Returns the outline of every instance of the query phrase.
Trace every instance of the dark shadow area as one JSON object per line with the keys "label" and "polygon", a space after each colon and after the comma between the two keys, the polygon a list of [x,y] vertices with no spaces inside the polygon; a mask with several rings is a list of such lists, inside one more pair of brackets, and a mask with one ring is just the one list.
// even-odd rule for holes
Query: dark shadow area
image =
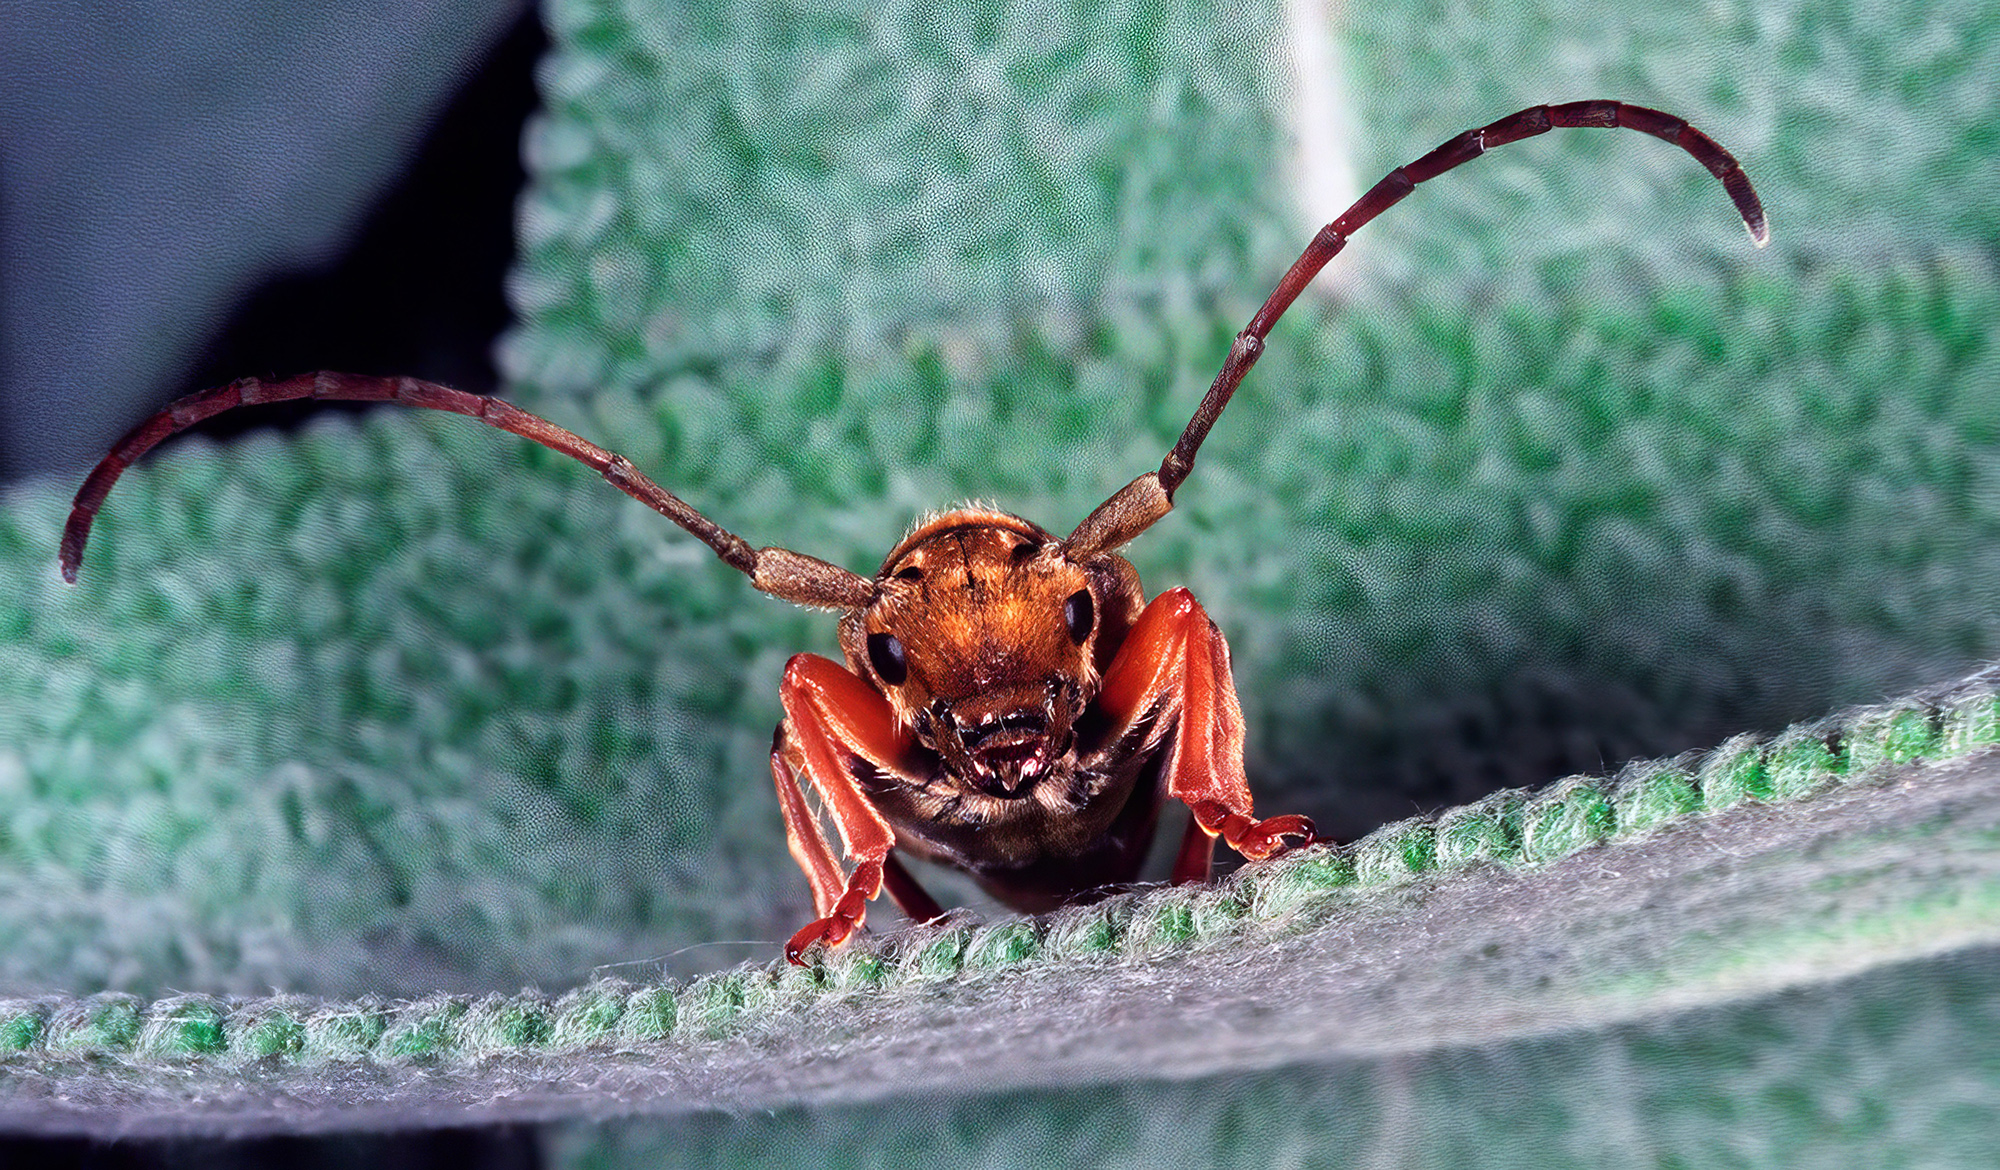
{"label": "dark shadow area", "polygon": [[25,1139],[0,1137],[0,1165],[13,1170],[264,1170],[329,1170],[363,1166],[373,1170],[537,1170],[542,1163],[535,1129],[524,1127],[494,1127],[408,1133],[266,1138],[246,1140],[213,1139],[101,1142],[85,1139]]}
{"label": "dark shadow area", "polygon": [[[202,353],[177,393],[190,393],[246,376],[279,377],[321,369],[419,377],[478,393],[491,393],[499,384],[491,353],[496,339],[513,321],[502,290],[514,255],[513,214],[526,177],[519,154],[523,124],[537,104],[533,69],[549,46],[537,12],[530,10],[516,23],[439,119],[405,176],[370,214],[348,251],[333,266],[274,279],[248,292]],[[289,428],[324,410],[359,411],[367,405],[293,402],[222,414],[191,429],[220,439],[260,428]]]}

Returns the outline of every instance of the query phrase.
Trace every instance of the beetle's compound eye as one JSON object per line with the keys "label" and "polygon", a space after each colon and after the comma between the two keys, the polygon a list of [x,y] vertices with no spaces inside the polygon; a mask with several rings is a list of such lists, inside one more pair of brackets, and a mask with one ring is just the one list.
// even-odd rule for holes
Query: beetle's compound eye
{"label": "beetle's compound eye", "polygon": [[895,686],[902,684],[907,679],[907,665],[904,646],[892,633],[878,632],[869,635],[866,642],[869,659],[876,673],[886,685]]}
{"label": "beetle's compound eye", "polygon": [[1094,602],[1088,588],[1072,594],[1064,603],[1064,621],[1072,641],[1080,645],[1089,637],[1094,625]]}

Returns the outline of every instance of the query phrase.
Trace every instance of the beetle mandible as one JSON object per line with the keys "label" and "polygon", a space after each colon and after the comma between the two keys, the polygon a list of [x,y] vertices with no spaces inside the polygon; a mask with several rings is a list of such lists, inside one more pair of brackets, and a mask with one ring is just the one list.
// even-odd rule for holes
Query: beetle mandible
{"label": "beetle mandible", "polygon": [[[1769,242],[1763,210],[1746,176],[1729,152],[1678,117],[1645,107],[1598,99],[1532,107],[1458,136],[1388,175],[1315,236],[1231,346],[1220,371],[1165,461],[1109,497],[1064,538],[1016,516],[970,506],[923,521],[891,551],[873,579],[782,547],[755,549],[649,479],[623,457],[503,401],[412,379],[316,373],[271,383],[252,378],[178,399],[121,438],[81,485],[61,541],[60,572],[74,584],[92,521],[119,475],[167,436],[235,407],[305,398],[389,402],[470,416],[573,457],[700,539],[763,593],[839,613],[838,636],[846,665],[806,653],[789,660],[780,690],[784,713],[770,754],[791,852],[809,880],[819,917],[792,936],[784,952],[796,964],[814,944],[840,945],[863,924],[866,903],[885,889],[910,918],[927,921],[942,912],[891,853],[896,849],[964,870],[1008,906],[1035,913],[1137,876],[1165,797],[1182,800],[1192,813],[1173,871],[1174,882],[1206,880],[1217,837],[1246,858],[1262,859],[1314,841],[1312,822],[1299,814],[1257,819],[1243,768],[1244,724],[1223,636],[1184,587],[1145,601],[1135,568],[1116,552],[1168,513],[1201,445],[1288,307],[1354,232],[1427,180],[1498,146],[1560,127],[1627,127],[1685,148],[1722,183],[1758,247]],[[837,830],[852,868],[844,873],[822,821],[806,800],[809,785]]]}

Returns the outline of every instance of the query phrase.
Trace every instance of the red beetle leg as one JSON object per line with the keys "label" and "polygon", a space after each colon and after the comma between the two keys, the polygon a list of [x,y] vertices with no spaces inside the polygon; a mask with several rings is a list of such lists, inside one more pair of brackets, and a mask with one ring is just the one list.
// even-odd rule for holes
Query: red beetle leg
{"label": "red beetle leg", "polygon": [[[894,833],[855,779],[850,764],[857,758],[888,774],[903,773],[913,742],[910,732],[899,726],[887,701],[873,688],[839,664],[818,656],[800,653],[789,660],[780,692],[786,716],[773,743],[772,768],[784,814],[790,851],[807,876],[821,917],[797,933],[786,947],[787,959],[801,964],[803,952],[814,944],[839,945],[864,923],[866,903],[884,889],[886,866],[894,869],[889,891],[906,913],[922,921],[942,911],[888,855],[894,844]],[[856,866],[844,879],[822,823],[806,801],[804,785],[811,785]]]}
{"label": "red beetle leg", "polygon": [[1262,859],[1315,840],[1311,820],[1294,814],[1256,821],[1244,769],[1244,723],[1231,675],[1227,643],[1189,591],[1179,587],[1157,597],[1141,613],[1104,678],[1098,703],[1120,725],[1131,725],[1151,711],[1162,726],[1175,727],[1166,773],[1166,794],[1187,803],[1194,816],[1174,867],[1175,882],[1206,881],[1215,836],[1249,859]]}

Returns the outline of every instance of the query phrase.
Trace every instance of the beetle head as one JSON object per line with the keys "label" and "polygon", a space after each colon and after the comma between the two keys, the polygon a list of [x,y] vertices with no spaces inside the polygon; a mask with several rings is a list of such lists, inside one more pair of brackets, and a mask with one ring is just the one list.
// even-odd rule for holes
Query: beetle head
{"label": "beetle head", "polygon": [[1108,610],[1123,616],[1127,599],[1116,595],[1119,577],[1070,560],[1061,541],[1036,525],[1001,513],[967,510],[941,516],[917,528],[885,560],[874,602],[843,623],[843,642],[852,669],[875,685],[922,743],[939,754],[948,773],[988,796],[1007,800],[1025,795],[1044,777],[1068,765],[1077,719],[1098,691],[1101,618]]}

